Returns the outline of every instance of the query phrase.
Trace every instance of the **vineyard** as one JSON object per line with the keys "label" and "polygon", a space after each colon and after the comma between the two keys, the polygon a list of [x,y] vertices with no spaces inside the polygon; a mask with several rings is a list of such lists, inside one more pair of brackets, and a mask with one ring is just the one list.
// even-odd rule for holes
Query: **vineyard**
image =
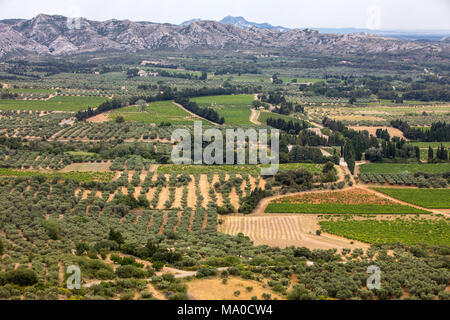
{"label": "vineyard", "polygon": [[192,101],[198,103],[200,107],[210,107],[217,111],[219,115],[219,117],[223,117],[225,120],[225,124],[232,125],[249,125],[253,124],[249,121],[251,113],[251,109],[253,100],[253,95],[231,95],[225,96],[215,96],[196,98],[192,99]]}
{"label": "vineyard", "polygon": [[364,164],[360,166],[361,173],[392,174],[396,174],[405,173],[412,174],[421,172],[428,173],[441,173],[450,172],[450,163],[421,164],[417,164],[411,163],[412,164],[396,163],[371,163],[369,164]]}
{"label": "vineyard", "polygon": [[271,202],[267,207],[265,213],[295,213],[318,214],[421,214],[430,212],[408,206],[396,204],[392,201],[379,197],[373,193],[360,189],[352,189],[348,190],[333,192],[327,192],[307,193],[296,196],[288,196]]}
{"label": "vineyard", "polygon": [[6,100],[0,99],[0,110],[27,110],[50,111],[63,111],[72,112],[87,109],[88,107],[95,108],[108,99],[100,97],[72,96],[74,97],[64,96],[57,96],[47,100]]}
{"label": "vineyard", "polygon": [[375,190],[382,193],[397,199],[419,206],[426,208],[435,209],[450,209],[450,189],[435,189],[429,190],[417,189],[385,188],[372,188]]}
{"label": "vineyard", "polygon": [[348,238],[357,240],[372,244],[387,244],[402,243],[412,245],[420,244],[439,245],[450,245],[450,239],[448,236],[450,233],[450,224],[448,219],[429,219],[413,218],[411,219],[379,220],[372,219],[362,220],[340,219],[332,219],[328,221],[321,221],[319,223],[323,231]]}
{"label": "vineyard", "polygon": [[[120,116],[124,118],[125,121],[131,121],[135,122],[159,124],[163,122],[167,123],[168,122],[174,125],[182,125],[191,124],[195,121],[202,121],[196,117],[183,110],[174,104],[173,101],[165,101],[161,102],[150,103],[144,110],[137,106],[132,106],[119,109],[108,114],[108,118],[113,120]],[[204,124],[207,123],[203,120]]]}

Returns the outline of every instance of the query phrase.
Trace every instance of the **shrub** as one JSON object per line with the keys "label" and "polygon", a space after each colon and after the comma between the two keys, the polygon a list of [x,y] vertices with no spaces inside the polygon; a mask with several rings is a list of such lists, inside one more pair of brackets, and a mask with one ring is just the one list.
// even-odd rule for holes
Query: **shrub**
{"label": "shrub", "polygon": [[116,274],[121,278],[145,278],[146,274],[147,273],[143,270],[138,268],[131,265],[124,265],[126,266],[121,266],[116,270]]}
{"label": "shrub", "polygon": [[10,283],[11,284],[15,284],[23,287],[27,286],[31,286],[37,283],[38,281],[37,275],[36,275],[35,271],[28,269],[20,268],[16,270],[9,271],[3,274],[0,274],[0,284],[2,285]]}

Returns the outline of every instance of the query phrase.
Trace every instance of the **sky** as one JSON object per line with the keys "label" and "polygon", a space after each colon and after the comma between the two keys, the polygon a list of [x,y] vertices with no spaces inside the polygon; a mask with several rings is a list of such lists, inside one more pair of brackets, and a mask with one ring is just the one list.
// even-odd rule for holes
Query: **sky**
{"label": "sky", "polygon": [[207,20],[219,20],[228,15],[245,17],[248,21],[259,22],[266,22],[292,28],[346,28],[350,27],[391,30],[450,30],[450,0],[157,0],[30,0],[0,0],[0,19],[13,18],[32,18],[40,13],[51,14],[58,14],[71,17],[83,17],[94,20],[127,19],[134,21],[146,21],[178,24],[184,21],[196,18]]}

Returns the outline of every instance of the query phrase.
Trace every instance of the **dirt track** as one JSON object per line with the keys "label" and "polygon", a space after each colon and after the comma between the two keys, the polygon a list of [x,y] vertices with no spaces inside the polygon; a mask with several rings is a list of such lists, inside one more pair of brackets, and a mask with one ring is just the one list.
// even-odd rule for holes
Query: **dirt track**
{"label": "dirt track", "polygon": [[212,124],[216,126],[220,126],[219,124],[202,117],[201,117],[194,113],[190,111],[180,104],[173,102],[173,104],[180,108],[191,115],[198,119],[203,120]]}
{"label": "dirt track", "polygon": [[250,122],[251,122],[256,125],[261,125],[261,122],[258,121],[260,115],[260,111],[259,110],[251,109],[251,111]]}

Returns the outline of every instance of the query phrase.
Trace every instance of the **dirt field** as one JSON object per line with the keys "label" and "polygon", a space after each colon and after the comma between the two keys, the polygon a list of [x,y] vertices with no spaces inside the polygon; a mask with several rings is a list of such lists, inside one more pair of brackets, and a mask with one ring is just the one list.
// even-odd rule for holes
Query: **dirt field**
{"label": "dirt field", "polygon": [[[201,280],[195,280],[187,282],[188,288],[188,294],[192,300],[250,300],[254,296],[255,296],[262,300],[262,293],[270,293],[273,299],[283,300],[284,298],[274,293],[268,288],[263,288],[262,284],[258,282],[249,280],[245,280],[233,277],[229,277],[227,284],[222,284],[222,279],[218,278]],[[247,287],[252,287],[251,291],[246,290]],[[239,290],[239,296],[234,294]]]}
{"label": "dirt field", "polygon": [[384,121],[385,119],[379,117],[373,116],[352,115],[351,115],[347,116],[332,116],[331,118],[335,120],[342,121]]}
{"label": "dirt field", "polygon": [[110,121],[110,120],[107,113],[102,113],[90,118],[89,117],[86,121],[88,122],[95,123],[101,123]]}
{"label": "dirt field", "polygon": [[383,130],[387,129],[390,136],[393,137],[398,137],[407,140],[404,136],[402,131],[401,131],[398,129],[390,127],[377,127],[357,126],[352,126],[348,128],[358,131],[363,131],[365,130],[369,132],[369,134],[376,136],[376,133],[377,129],[381,129]]}
{"label": "dirt field", "polygon": [[270,215],[259,215],[241,216],[237,215],[221,217],[223,224],[219,226],[219,231],[227,234],[236,235],[240,233],[250,237],[256,245],[264,245],[275,246],[283,248],[290,246],[307,247],[311,249],[329,249],[336,248],[340,250],[344,248],[368,248],[368,245],[356,241],[352,244],[350,240],[326,234],[318,236],[314,233],[321,228],[318,225],[319,219],[317,215],[274,215]]}
{"label": "dirt field", "polygon": [[108,162],[100,163],[73,163],[67,166],[60,171],[61,172],[104,172],[109,171],[109,169],[111,164],[108,160]]}

